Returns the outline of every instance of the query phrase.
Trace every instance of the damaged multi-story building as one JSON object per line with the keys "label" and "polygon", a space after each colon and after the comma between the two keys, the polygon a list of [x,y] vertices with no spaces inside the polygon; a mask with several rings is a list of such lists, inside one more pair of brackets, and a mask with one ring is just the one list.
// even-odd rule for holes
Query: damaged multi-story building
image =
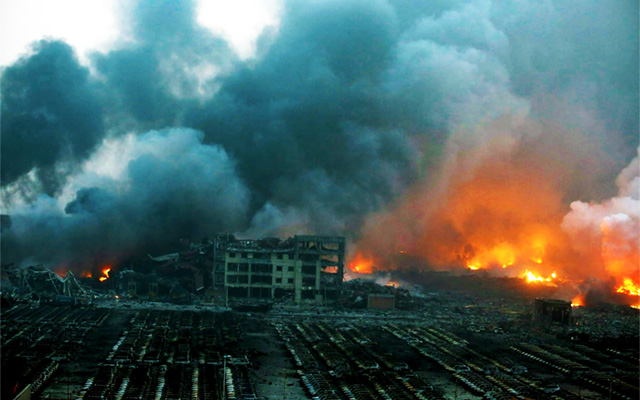
{"label": "damaged multi-story building", "polygon": [[225,301],[242,299],[285,300],[289,299],[295,303],[312,302],[318,304],[328,304],[338,297],[342,285],[344,269],[345,241],[343,237],[297,235],[283,241],[276,238],[269,238],[258,240],[237,240],[231,234],[218,235],[214,240],[213,259],[213,289],[224,296]]}

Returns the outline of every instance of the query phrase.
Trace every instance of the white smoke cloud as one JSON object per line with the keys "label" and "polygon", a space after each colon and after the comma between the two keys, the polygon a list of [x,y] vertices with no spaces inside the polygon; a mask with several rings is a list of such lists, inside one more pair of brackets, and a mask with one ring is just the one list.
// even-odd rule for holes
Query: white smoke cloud
{"label": "white smoke cloud", "polygon": [[628,277],[638,281],[640,268],[639,248],[640,244],[640,198],[639,189],[640,175],[639,160],[637,156],[619,175],[616,181],[619,191],[618,196],[599,203],[591,202],[575,201],[570,204],[571,210],[563,219],[562,228],[569,236],[575,249],[584,254],[600,252],[606,273],[613,275],[619,278]]}

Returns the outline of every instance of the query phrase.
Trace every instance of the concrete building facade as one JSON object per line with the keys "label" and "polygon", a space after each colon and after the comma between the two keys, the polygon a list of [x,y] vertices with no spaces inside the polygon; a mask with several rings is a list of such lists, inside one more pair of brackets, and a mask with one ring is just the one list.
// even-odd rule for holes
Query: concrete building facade
{"label": "concrete building facade", "polygon": [[313,302],[317,304],[327,304],[338,298],[341,289],[344,271],[345,241],[343,237],[298,235],[283,241],[273,237],[259,240],[237,240],[230,235],[219,235],[214,242],[214,254],[213,283],[215,288],[224,288],[225,300],[234,299],[292,300],[296,304],[303,302]]}

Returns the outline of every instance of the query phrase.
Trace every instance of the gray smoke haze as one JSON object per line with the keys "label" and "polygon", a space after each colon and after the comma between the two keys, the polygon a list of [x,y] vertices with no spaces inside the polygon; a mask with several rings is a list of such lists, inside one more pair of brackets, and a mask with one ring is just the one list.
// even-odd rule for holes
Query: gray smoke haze
{"label": "gray smoke haze", "polygon": [[12,215],[13,227],[2,236],[3,263],[25,261],[87,266],[101,257],[121,258],[162,248],[186,236],[197,238],[226,230],[252,236],[302,233],[337,234],[356,239],[367,216],[394,203],[419,181],[447,173],[446,164],[457,163],[470,172],[479,163],[536,140],[555,151],[562,162],[548,166],[562,171],[564,204],[577,200],[600,201],[616,194],[615,176],[634,157],[638,142],[638,2],[632,1],[543,2],[441,1],[287,1],[278,31],[263,32],[256,57],[242,62],[225,42],[197,24],[192,1],[138,1],[126,17],[133,41],[111,52],[92,55],[93,75],[78,63],[71,48],[59,40],[36,43],[31,54],[2,72],[2,177],[3,211]]}

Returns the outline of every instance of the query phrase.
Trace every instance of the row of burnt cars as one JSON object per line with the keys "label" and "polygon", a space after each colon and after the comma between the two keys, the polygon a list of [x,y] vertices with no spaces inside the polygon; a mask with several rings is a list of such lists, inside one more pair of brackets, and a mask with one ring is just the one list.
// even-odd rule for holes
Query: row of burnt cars
{"label": "row of burnt cars", "polygon": [[117,399],[182,399],[186,398],[211,399],[257,399],[250,376],[250,365],[239,343],[243,339],[235,314],[176,310],[129,310],[106,308],[59,306],[24,303],[2,312],[2,398],[13,399],[26,390],[35,398]]}
{"label": "row of burnt cars", "polygon": [[[578,399],[583,388],[612,399],[630,400],[638,397],[638,361],[613,351],[605,353],[588,346],[563,342],[562,345],[548,342],[553,338],[548,337],[539,339],[537,344],[521,342],[511,346],[507,344],[499,351],[485,351],[454,334],[439,327],[422,325],[398,326],[388,325],[384,328],[407,343],[422,355],[437,363],[471,391],[488,399],[534,398],[539,399]],[[530,371],[525,365],[533,366],[537,372]],[[560,385],[553,380],[561,379],[564,384]]]}
{"label": "row of burnt cars", "polygon": [[46,306],[39,307],[37,303],[21,303],[2,311],[1,337],[2,359],[2,387],[0,395],[3,398],[12,398],[22,392],[37,393],[53,378],[62,363],[74,358],[83,348],[83,343],[88,334],[99,327],[108,316],[108,311],[94,309],[86,310],[65,306],[60,307]]}
{"label": "row of burnt cars", "polygon": [[521,343],[516,346],[512,346],[512,350],[537,363],[553,369],[569,377],[579,386],[599,392],[612,398],[626,399],[628,400],[638,398],[640,392],[638,379],[639,375],[639,368],[638,361],[612,349],[604,349],[604,352],[581,344],[574,344],[567,346],[560,346],[556,344],[537,344]]}
{"label": "row of burnt cars", "polygon": [[182,399],[186,398],[201,399],[255,399],[256,395],[248,373],[249,363],[238,345],[242,335],[232,314],[185,311],[140,310],[135,312],[128,325],[110,351],[97,374],[89,379],[78,397],[86,399],[116,398],[121,399]]}
{"label": "row of burnt cars", "polygon": [[637,398],[639,392],[637,384],[638,370],[637,362],[623,354],[599,350],[582,344],[568,343],[553,343],[548,336],[533,343],[520,342],[513,345],[505,340],[498,352],[475,342],[471,343],[441,326],[435,326],[427,323],[403,322],[375,326],[356,322],[344,324],[319,321],[301,320],[274,324],[296,368],[302,384],[313,399],[439,399],[457,394],[444,393],[444,386],[433,382],[419,370],[410,368],[401,356],[384,351],[377,339],[383,332],[395,338],[412,352],[434,364],[455,385],[478,397],[486,399],[512,399],[571,400],[591,395],[624,400]]}
{"label": "row of burnt cars", "polygon": [[[525,398],[547,399],[551,398],[551,394],[558,391],[555,384],[546,384],[528,371],[526,367],[506,359],[498,360],[490,355],[484,354],[470,346],[468,342],[452,333],[436,327],[415,325],[404,326],[388,325],[383,327],[399,339],[404,341],[421,355],[433,361],[451,374],[451,378],[463,385],[471,392],[488,399],[500,399]],[[564,397],[554,394],[554,398],[572,398],[571,394]]]}
{"label": "row of burnt cars", "polygon": [[332,400],[339,399],[361,400],[368,399],[425,399],[436,400],[443,399],[443,393],[418,376],[410,372],[406,363],[396,358],[391,354],[381,352],[376,342],[358,326],[350,325],[339,327],[326,323],[292,322],[274,324],[297,369],[300,380],[312,399]]}

